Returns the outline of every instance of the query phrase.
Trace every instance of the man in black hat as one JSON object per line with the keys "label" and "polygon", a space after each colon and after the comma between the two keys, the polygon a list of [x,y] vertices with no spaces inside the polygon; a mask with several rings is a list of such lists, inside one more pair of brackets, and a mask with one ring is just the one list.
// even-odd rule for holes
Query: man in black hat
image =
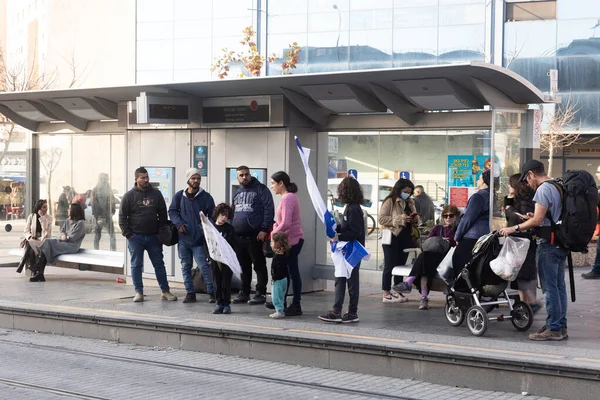
{"label": "man in black hat", "polygon": [[562,203],[560,191],[552,184],[543,184],[547,181],[553,180],[546,173],[543,164],[537,160],[529,160],[521,170],[521,182],[525,182],[535,190],[535,212],[523,217],[524,222],[501,230],[502,235],[507,236],[513,233],[532,229],[536,230],[538,247],[536,254],[540,281],[545,298],[547,315],[546,324],[540,331],[529,336],[531,340],[543,341],[550,340],[561,340],[568,337],[567,332],[567,294],[565,280],[565,264],[567,252],[556,243],[550,217],[555,223],[559,221],[562,213]]}

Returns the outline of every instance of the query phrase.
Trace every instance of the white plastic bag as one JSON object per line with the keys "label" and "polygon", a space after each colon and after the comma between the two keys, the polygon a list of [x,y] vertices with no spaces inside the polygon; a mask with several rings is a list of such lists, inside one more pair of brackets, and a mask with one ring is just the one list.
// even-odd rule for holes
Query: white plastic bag
{"label": "white plastic bag", "polygon": [[391,245],[392,239],[392,231],[388,229],[383,229],[381,243],[384,245]]}
{"label": "white plastic bag", "polygon": [[441,279],[445,281],[447,284],[451,284],[454,280],[454,271],[452,261],[453,255],[456,247],[451,247],[447,254],[438,266],[437,271]]}
{"label": "white plastic bag", "polygon": [[516,278],[526,258],[530,243],[530,239],[514,237],[507,237],[501,250],[497,258],[490,262],[490,266],[493,272],[500,277],[508,281],[514,281]]}

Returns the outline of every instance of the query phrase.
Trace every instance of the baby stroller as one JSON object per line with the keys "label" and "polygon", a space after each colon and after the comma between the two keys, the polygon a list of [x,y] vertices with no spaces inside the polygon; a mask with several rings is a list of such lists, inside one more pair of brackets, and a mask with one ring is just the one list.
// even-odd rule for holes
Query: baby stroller
{"label": "baby stroller", "polygon": [[[489,321],[495,320],[499,322],[510,319],[515,328],[520,331],[527,331],[533,323],[533,312],[529,304],[521,301],[517,295],[511,297],[506,293],[509,282],[496,275],[491,269],[489,263],[497,257],[501,248],[500,239],[497,232],[493,232],[480,238],[472,250],[472,257],[452,284],[446,299],[445,314],[448,321],[452,326],[460,326],[466,317],[468,328],[473,335],[480,336],[486,332]],[[501,314],[495,317],[488,317],[488,314],[500,305],[507,305],[511,315]]]}

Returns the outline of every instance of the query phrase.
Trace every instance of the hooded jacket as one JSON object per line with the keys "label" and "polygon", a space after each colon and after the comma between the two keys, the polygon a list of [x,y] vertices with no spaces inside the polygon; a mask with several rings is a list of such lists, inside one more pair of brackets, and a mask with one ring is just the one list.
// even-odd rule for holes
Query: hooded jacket
{"label": "hooded jacket", "polygon": [[147,235],[153,235],[158,234],[159,228],[166,225],[167,217],[167,210],[164,198],[161,192],[151,187],[147,190],[143,191],[135,184],[133,188],[124,195],[121,201],[119,216],[119,223],[123,236],[129,238],[135,233]]}
{"label": "hooded jacket", "polygon": [[233,200],[234,216],[232,221],[235,231],[238,236],[251,236],[256,235],[260,232],[268,232],[273,225],[274,215],[274,205],[273,198],[269,189],[263,184],[256,179],[253,176],[248,186],[240,186],[234,196]]}
{"label": "hooded jacket", "polygon": [[201,187],[194,197],[190,199],[187,195],[184,195],[184,190],[179,191],[174,195],[168,211],[169,218],[177,228],[185,224],[186,233],[179,232],[179,241],[187,244],[192,247],[203,246],[205,241],[203,230],[199,214],[201,210],[207,217],[211,217],[215,207],[215,203],[213,197]]}

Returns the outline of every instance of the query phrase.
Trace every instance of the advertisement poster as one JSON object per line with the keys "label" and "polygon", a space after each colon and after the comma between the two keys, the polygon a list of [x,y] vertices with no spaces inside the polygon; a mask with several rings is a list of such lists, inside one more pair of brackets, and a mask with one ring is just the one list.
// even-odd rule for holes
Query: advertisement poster
{"label": "advertisement poster", "polygon": [[450,186],[449,189],[449,204],[455,205],[457,207],[462,210],[465,208],[469,199],[477,190],[476,188],[472,187],[454,187]]}
{"label": "advertisement poster", "polygon": [[484,170],[487,170],[491,168],[491,160],[489,156],[477,155],[448,155],[448,187],[476,187],[477,181]]}
{"label": "advertisement poster", "polygon": [[194,146],[194,167],[199,169],[201,172],[201,176],[205,177],[208,176],[208,146]]}

